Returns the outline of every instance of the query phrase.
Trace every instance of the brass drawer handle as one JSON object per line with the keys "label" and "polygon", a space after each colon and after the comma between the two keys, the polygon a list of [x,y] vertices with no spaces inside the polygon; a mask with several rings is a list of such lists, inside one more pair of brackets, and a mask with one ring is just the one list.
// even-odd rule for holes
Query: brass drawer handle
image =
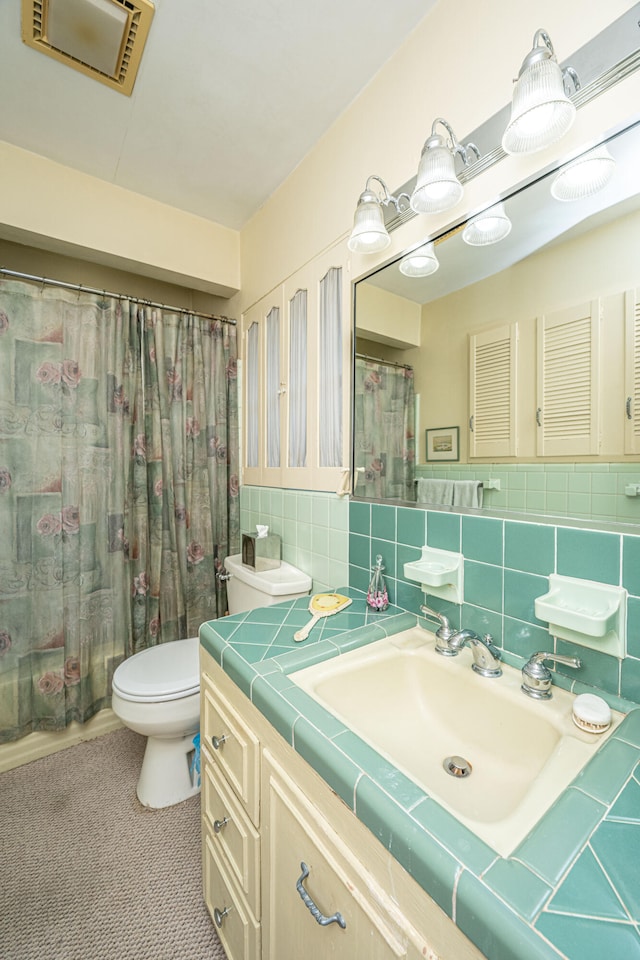
{"label": "brass drawer handle", "polygon": [[296,884],[296,888],[303,902],[319,925],[326,926],[336,921],[341,928],[346,929],[346,922],[339,912],[334,913],[332,916],[328,917],[322,913],[304,888],[303,882],[309,875],[309,867],[302,861],[300,865],[302,873]]}
{"label": "brass drawer handle", "polygon": [[213,736],[211,738],[212,744],[215,750],[219,750],[222,745],[227,741],[227,736],[223,734],[221,737]]}
{"label": "brass drawer handle", "polygon": [[230,818],[225,816],[222,820],[216,819],[213,824],[214,832],[217,834],[221,832],[226,825],[226,824],[230,822]]}
{"label": "brass drawer handle", "polygon": [[226,907],[221,911],[217,906],[214,910],[214,919],[218,928],[222,927],[223,922],[225,918],[230,912],[230,908]]}

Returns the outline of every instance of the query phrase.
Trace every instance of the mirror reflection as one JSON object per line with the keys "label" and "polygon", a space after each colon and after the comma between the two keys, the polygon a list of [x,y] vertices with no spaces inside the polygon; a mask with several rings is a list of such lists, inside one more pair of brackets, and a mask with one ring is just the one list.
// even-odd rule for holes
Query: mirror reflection
{"label": "mirror reflection", "polygon": [[[590,144],[578,158],[520,188],[489,210],[491,218],[477,224],[477,216],[356,283],[355,293],[354,467],[357,475],[356,496],[375,499],[469,506],[602,521],[640,523],[640,176],[638,165],[640,125],[634,124],[599,145]],[[590,196],[586,173],[590,165],[600,179]]]}

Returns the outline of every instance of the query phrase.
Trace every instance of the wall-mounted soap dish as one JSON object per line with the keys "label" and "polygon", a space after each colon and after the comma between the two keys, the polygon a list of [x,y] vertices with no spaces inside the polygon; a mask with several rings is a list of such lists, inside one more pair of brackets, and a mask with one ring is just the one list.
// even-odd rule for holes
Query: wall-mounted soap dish
{"label": "wall-mounted soap dish", "polygon": [[554,636],[622,658],[626,655],[626,602],[627,592],[623,587],[551,574],[549,578],[550,592],[535,599],[535,613],[538,619],[549,622],[549,632]]}
{"label": "wall-mounted soap dish", "polygon": [[404,564],[404,577],[421,584],[422,590],[426,593],[456,603],[462,603],[463,597],[463,555],[445,550],[423,546],[421,559]]}

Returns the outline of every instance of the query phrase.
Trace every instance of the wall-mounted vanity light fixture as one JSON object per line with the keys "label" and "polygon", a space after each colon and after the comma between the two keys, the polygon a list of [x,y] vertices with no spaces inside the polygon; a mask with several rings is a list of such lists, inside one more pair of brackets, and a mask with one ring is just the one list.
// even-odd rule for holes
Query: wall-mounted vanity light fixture
{"label": "wall-mounted vanity light fixture", "polygon": [[[354,217],[354,225],[347,244],[350,251],[360,253],[372,253],[379,252],[387,248],[391,241],[385,225],[382,207],[392,204],[398,213],[408,209],[410,199],[408,194],[402,193],[396,197],[391,195],[384,181],[376,175],[371,175],[366,182],[365,189],[359,198]],[[375,181],[382,187],[382,197],[377,194],[370,186],[371,181]]]}
{"label": "wall-mounted vanity light fixture", "polygon": [[[460,156],[465,167],[469,162],[469,153],[474,154],[476,159],[480,159],[480,152],[475,144],[470,143],[465,146],[459,143],[450,125],[440,117],[433,122],[431,133],[424,145],[419,163],[416,184],[411,199],[411,208],[417,213],[438,213],[449,209],[459,202],[463,194],[463,188],[455,171],[455,156]],[[449,141],[435,131],[438,124],[444,127],[449,135]]]}
{"label": "wall-mounted vanity light fixture", "polygon": [[572,125],[576,114],[576,107],[569,98],[568,91],[571,87],[576,91],[581,87],[575,70],[571,66],[561,69],[557,62],[549,35],[542,29],[538,29],[534,37],[533,48],[524,59],[513,92],[511,118],[502,138],[502,147],[507,154],[529,154],[543,149],[560,139]]}
{"label": "wall-mounted vanity light fixture", "polygon": [[435,254],[433,242],[429,242],[405,255],[400,262],[399,269],[402,274],[408,277],[425,277],[430,275],[436,271],[440,265],[438,260]]}
{"label": "wall-mounted vanity light fixture", "polygon": [[554,179],[551,186],[551,193],[554,198],[560,201],[571,201],[580,200],[595,194],[605,187],[614,174],[616,163],[605,145],[601,145],[562,167]]}
{"label": "wall-mounted vanity light fixture", "polygon": [[484,246],[498,242],[506,237],[511,232],[512,224],[505,211],[502,203],[498,203],[469,220],[465,226],[462,235],[463,241],[472,246]]}

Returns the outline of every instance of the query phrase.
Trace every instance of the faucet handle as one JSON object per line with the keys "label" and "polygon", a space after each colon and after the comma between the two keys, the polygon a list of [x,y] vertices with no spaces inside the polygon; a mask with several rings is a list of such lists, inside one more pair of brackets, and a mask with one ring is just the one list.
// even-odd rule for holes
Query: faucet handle
{"label": "faucet handle", "polygon": [[421,613],[426,617],[439,621],[440,625],[435,632],[436,642],[435,646],[436,652],[448,657],[457,655],[458,650],[451,647],[449,641],[452,636],[456,633],[446,615],[442,614],[426,605],[422,604],[420,608]]}
{"label": "faucet handle", "polygon": [[578,657],[562,655],[546,652],[537,652],[532,655],[522,670],[522,684],[521,689],[528,695],[536,699],[551,699],[552,676],[551,671],[543,664],[545,660],[578,669],[582,666],[582,662]]}

